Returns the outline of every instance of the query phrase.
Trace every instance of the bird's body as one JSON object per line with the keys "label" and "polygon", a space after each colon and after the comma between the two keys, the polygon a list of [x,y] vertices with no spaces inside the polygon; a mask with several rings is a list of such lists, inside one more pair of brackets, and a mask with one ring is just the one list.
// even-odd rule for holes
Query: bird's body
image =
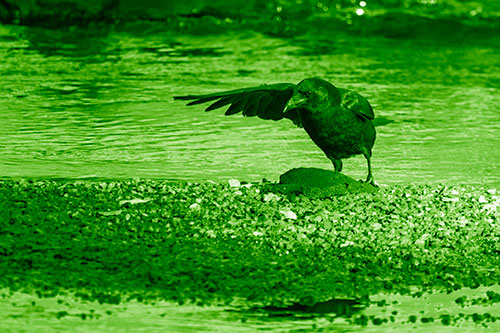
{"label": "bird's body", "polygon": [[198,104],[217,100],[205,110],[210,111],[231,104],[225,115],[230,115],[242,111],[244,116],[259,116],[260,118],[277,120],[287,118],[293,121],[298,127],[303,127],[315,143],[332,162],[337,172],[342,170],[342,160],[354,155],[363,154],[367,160],[368,166],[368,174],[367,181],[373,183],[370,164],[371,152],[375,139],[375,129],[372,121],[374,117],[373,110],[366,99],[353,91],[337,88],[326,81],[316,78],[308,78],[296,85],[287,83],[261,86],[204,95],[178,96],[174,99],[195,100],[187,105]]}

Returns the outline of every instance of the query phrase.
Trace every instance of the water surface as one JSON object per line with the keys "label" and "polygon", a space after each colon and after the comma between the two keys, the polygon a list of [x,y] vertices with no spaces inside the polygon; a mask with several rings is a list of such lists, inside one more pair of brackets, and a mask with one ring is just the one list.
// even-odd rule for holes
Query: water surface
{"label": "water surface", "polygon": [[[500,307],[499,303],[490,303],[487,308],[482,302],[488,289],[498,291],[498,287],[481,287],[473,290],[467,288],[448,294],[442,293],[424,294],[420,297],[393,295],[375,295],[370,297],[372,304],[361,312],[369,320],[363,325],[353,324],[360,313],[354,313],[352,317],[338,316],[334,313],[294,313],[289,311],[273,312],[242,306],[198,306],[190,304],[179,306],[175,302],[162,301],[146,304],[133,301],[116,304],[100,304],[96,302],[77,301],[71,295],[43,298],[18,292],[13,293],[5,290],[0,300],[0,328],[9,331],[14,327],[20,331],[39,331],[64,332],[70,330],[77,332],[113,332],[122,331],[145,332],[201,332],[310,331],[356,332],[483,332],[491,332],[500,330],[500,320],[488,320],[483,318],[496,318]],[[459,297],[469,298],[464,304],[455,301]],[[441,318],[451,318],[447,322]]]}
{"label": "water surface", "polygon": [[[123,31],[116,28],[54,30],[5,26],[0,26],[0,72],[3,80],[0,95],[0,113],[3,117],[0,134],[0,177],[111,178],[127,178],[134,177],[197,181],[225,181],[232,178],[249,181],[274,180],[291,168],[300,167],[332,168],[330,162],[303,131],[287,120],[276,122],[240,116],[224,117],[222,110],[204,113],[203,106],[185,107],[181,101],[172,101],[172,95],[210,92],[276,82],[298,82],[305,77],[320,76],[340,87],[353,89],[367,97],[374,107],[376,115],[395,121],[378,129],[372,162],[375,179],[382,184],[430,183],[500,185],[500,71],[500,56],[496,47],[475,43],[465,44],[340,36],[318,37],[307,35],[287,39],[275,38],[252,32],[242,32],[223,35],[194,36],[169,33],[158,27]],[[366,163],[362,155],[344,161],[344,173],[356,178],[365,178]]]}

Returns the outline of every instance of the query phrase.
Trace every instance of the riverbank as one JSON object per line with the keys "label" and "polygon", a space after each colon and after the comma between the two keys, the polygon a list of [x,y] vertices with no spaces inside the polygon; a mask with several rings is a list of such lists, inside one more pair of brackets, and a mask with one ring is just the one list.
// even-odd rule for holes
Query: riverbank
{"label": "riverbank", "polygon": [[119,302],[125,298],[174,300],[182,303],[190,300],[204,304],[216,301],[231,301],[234,296],[267,305],[282,305],[297,302],[312,304],[334,298],[361,298],[385,291],[408,295],[415,286],[419,291],[440,290],[451,291],[466,287],[489,286],[499,282],[499,257],[500,230],[498,208],[500,199],[496,190],[464,186],[385,186],[376,192],[317,198],[269,191],[269,184],[205,184],[173,183],[149,180],[91,181],[34,181],[21,179],[0,182],[1,264],[0,287],[15,290],[33,290],[43,297],[71,289],[81,297],[109,303]]}

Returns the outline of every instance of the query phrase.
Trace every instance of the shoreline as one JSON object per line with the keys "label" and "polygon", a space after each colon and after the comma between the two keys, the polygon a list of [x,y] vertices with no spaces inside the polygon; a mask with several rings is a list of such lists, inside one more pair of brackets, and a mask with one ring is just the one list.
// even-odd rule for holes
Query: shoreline
{"label": "shoreline", "polygon": [[[237,299],[253,304],[281,307],[296,303],[310,306],[334,299],[362,300],[381,293],[418,296],[426,292],[451,292],[465,288],[492,287],[500,282],[500,220],[499,215],[500,193],[493,189],[476,189],[472,187],[392,186],[374,192],[319,198],[295,193],[291,195],[269,190],[266,185],[238,184],[184,184],[149,180],[143,181],[74,182],[26,181],[0,181],[0,288],[37,294],[41,298],[74,293],[82,300],[111,304],[134,300],[141,302],[170,301],[203,305],[230,304]],[[491,302],[496,303],[499,294],[493,292]]]}
{"label": "shoreline", "polygon": [[[205,243],[219,247],[219,255],[238,249],[239,255],[244,256],[250,246],[262,255],[261,259],[267,263],[269,254],[278,259],[295,251],[300,262],[311,255],[308,251],[317,251],[324,256],[345,254],[346,251],[365,260],[367,255],[358,252],[367,249],[375,255],[382,255],[384,264],[389,264],[387,252],[397,250],[425,261],[429,250],[447,262],[452,257],[444,255],[444,249],[459,258],[473,248],[471,255],[477,256],[479,251],[484,253],[476,258],[485,264],[485,258],[499,263],[494,271],[499,275],[500,257],[493,255],[500,233],[498,206],[500,199],[496,190],[476,189],[472,187],[392,186],[375,192],[322,198],[308,197],[300,193],[286,194],[271,190],[264,185],[197,184],[148,181],[117,181],[109,182],[1,181],[0,195],[3,231],[4,259],[13,259],[19,267],[34,265],[20,258],[36,256],[36,252],[26,247],[31,243],[40,243],[40,252],[51,252],[53,256],[74,260],[69,249],[76,246],[81,251],[86,250],[81,241],[97,243],[97,254],[89,248],[92,258],[80,259],[88,264],[102,249],[115,247],[127,253],[131,248],[116,242],[123,237],[140,244],[144,254],[156,259],[156,242],[163,242],[162,255],[180,254],[191,245],[202,254],[205,249],[198,244]],[[101,258],[98,266],[119,262]],[[181,247],[177,241],[179,237],[186,241]],[[453,284],[439,283],[443,287],[451,288]],[[479,236],[479,231],[496,239]],[[249,269],[248,263],[242,263],[241,269]],[[322,262],[322,269],[328,268],[330,264]],[[219,257],[216,262],[220,265],[225,261]],[[338,264],[343,266],[347,263],[340,260]],[[89,239],[85,238],[82,232],[88,233]],[[155,249],[152,253],[147,254],[149,248]],[[256,262],[249,266],[265,264]],[[50,260],[41,265],[52,264]]]}
{"label": "shoreline", "polygon": [[[77,302],[98,302],[102,304],[127,304],[132,301],[148,304],[165,301],[183,304],[209,305],[232,304],[236,301],[257,306],[258,311],[290,311],[295,308],[315,312],[327,305],[337,310],[340,302],[370,305],[370,299],[381,294],[420,297],[425,294],[442,293],[485,287],[488,292],[477,300],[494,309],[500,299],[497,289],[500,278],[500,192],[494,189],[477,189],[470,186],[386,186],[375,192],[323,197],[293,192],[284,194],[269,188],[269,184],[195,184],[137,180],[97,182],[79,181],[0,181],[0,288],[7,288],[9,293],[20,292],[56,301],[53,297],[73,295]],[[369,320],[379,323],[377,318],[368,319],[363,313],[346,313],[352,324],[365,326]],[[436,317],[436,319],[460,323],[461,316]],[[486,323],[500,318],[483,315],[477,323]]]}
{"label": "shoreline", "polygon": [[[97,183],[100,182],[160,182],[164,183],[185,185],[204,184],[227,185],[232,181],[237,181],[244,185],[250,184],[253,186],[258,186],[266,184],[279,184],[279,176],[275,179],[268,179],[264,177],[260,180],[246,180],[245,178],[231,177],[225,177],[215,180],[209,178],[203,179],[198,179],[155,177],[114,177],[90,175],[84,175],[86,176],[74,177],[46,176],[38,176],[34,177],[28,176],[0,176],[0,182],[56,182],[60,183],[79,182]],[[479,181],[475,182],[446,182],[416,183],[412,184],[408,183],[379,183],[377,178],[376,183],[380,188],[401,187],[437,187],[459,188],[463,187],[471,188],[475,190],[495,190],[500,191],[500,185],[495,182],[483,182]],[[331,170],[317,168],[320,170],[333,171]],[[357,178],[352,178],[357,181],[362,180]]]}

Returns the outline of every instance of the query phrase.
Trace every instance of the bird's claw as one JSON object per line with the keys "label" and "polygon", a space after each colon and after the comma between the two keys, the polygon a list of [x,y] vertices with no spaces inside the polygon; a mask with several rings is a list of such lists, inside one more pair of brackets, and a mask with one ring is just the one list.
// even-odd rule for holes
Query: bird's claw
{"label": "bird's claw", "polygon": [[372,186],[376,188],[380,188],[379,187],[375,182],[373,179],[368,179],[366,180],[360,180],[360,183],[366,184],[370,184]]}

